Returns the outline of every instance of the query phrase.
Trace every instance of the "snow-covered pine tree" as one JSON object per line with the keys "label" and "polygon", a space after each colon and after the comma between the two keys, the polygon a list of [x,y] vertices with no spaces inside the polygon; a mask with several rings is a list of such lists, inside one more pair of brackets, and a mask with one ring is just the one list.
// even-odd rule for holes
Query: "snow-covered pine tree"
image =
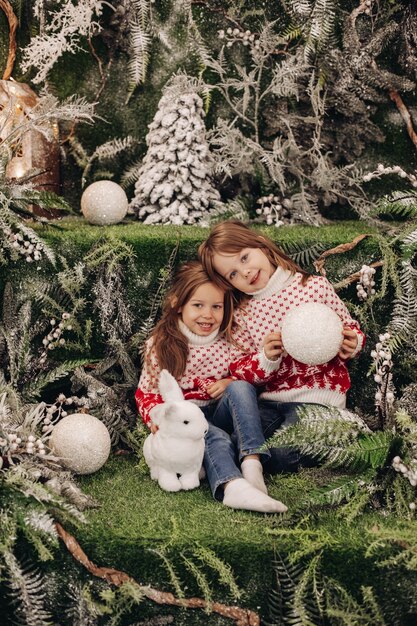
{"label": "snow-covered pine tree", "polygon": [[147,224],[161,223],[184,224],[206,224],[211,211],[219,206],[220,196],[212,183],[213,161],[206,138],[204,120],[203,99],[198,95],[198,83],[183,74],[178,74],[167,83],[156,114],[151,124],[146,139],[148,151],[139,170],[135,188],[135,195],[130,204],[130,209]]}

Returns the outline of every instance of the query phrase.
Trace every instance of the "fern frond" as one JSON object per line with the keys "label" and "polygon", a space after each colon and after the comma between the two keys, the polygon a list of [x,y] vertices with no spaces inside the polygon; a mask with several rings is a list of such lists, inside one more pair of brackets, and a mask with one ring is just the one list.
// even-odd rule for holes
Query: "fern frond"
{"label": "fern frond", "polygon": [[129,135],[122,138],[117,138],[110,140],[99,146],[95,150],[90,158],[91,160],[96,159],[100,162],[107,160],[112,160],[119,156],[121,152],[128,150],[136,144],[136,139]]}
{"label": "fern frond", "polygon": [[272,563],[274,575],[274,584],[269,596],[270,620],[265,621],[266,626],[274,626],[278,624],[296,626],[319,626],[322,622],[321,614],[322,610],[322,584],[317,581],[317,572],[320,559],[320,555],[313,557],[305,571],[300,563],[290,562],[277,553]]}
{"label": "fern frond", "polygon": [[206,68],[209,62],[211,57],[211,53],[202,35],[201,34],[195,21],[192,17],[192,13],[190,9],[188,26],[189,32],[190,42],[191,48],[196,56],[199,62],[200,70],[200,74],[202,74]]}
{"label": "fern frond", "polygon": [[69,605],[65,610],[65,616],[71,624],[71,626],[97,626],[97,620],[102,611],[97,607],[97,603],[91,598],[88,585],[82,586],[78,584],[75,586],[71,584],[67,587],[66,595],[69,600]]}
{"label": "fern frond", "polygon": [[292,624],[297,624],[297,618],[300,626],[322,626],[323,622],[323,618],[322,611],[324,587],[322,580],[319,580],[319,567],[321,556],[320,554],[312,558],[301,575],[295,590],[293,605],[290,613],[288,622]]}
{"label": "fern frond", "polygon": [[37,376],[26,385],[22,393],[26,401],[32,401],[38,399],[43,389],[48,385],[55,381],[68,375],[78,367],[91,362],[91,359],[78,359],[80,360],[66,361],[47,372],[38,374]]}
{"label": "fern frond", "polygon": [[308,33],[306,38],[305,53],[306,59],[311,61],[315,53],[335,44],[336,7],[337,7],[335,0],[316,0],[309,18]]}
{"label": "fern frond", "polygon": [[280,245],[288,255],[293,259],[295,263],[305,268],[314,263],[325,249],[327,247],[325,243],[319,242],[305,247],[304,243],[292,241],[294,242],[284,242]]}
{"label": "fern frond", "polygon": [[106,239],[100,241],[89,251],[84,260],[87,267],[93,269],[104,266],[106,267],[109,273],[115,271],[115,268],[124,262],[133,259],[135,255],[134,249],[127,243],[120,240],[113,239],[111,240]]}
{"label": "fern frond", "polygon": [[141,168],[143,164],[142,160],[133,163],[129,166],[126,169],[123,173],[121,177],[121,185],[125,190],[129,186],[133,184],[138,180]]}
{"label": "fern frond", "polygon": [[54,519],[47,513],[43,511],[39,511],[32,510],[29,514],[25,516],[24,525],[21,529],[26,538],[34,547],[40,560],[43,561],[52,560],[54,557],[53,551],[50,549],[58,547],[58,537]]}
{"label": "fern frond", "polygon": [[[347,501],[351,500],[353,496],[367,488],[375,476],[375,471],[372,469],[360,474],[350,475],[339,477],[322,487],[316,488],[309,491],[307,504],[312,505],[322,505],[327,504],[333,506],[340,505],[343,501]],[[368,493],[366,498],[370,499]]]}
{"label": "fern frond", "polygon": [[10,282],[7,282],[4,288],[3,294],[2,313],[3,324],[6,331],[8,331],[15,327],[17,307],[17,303],[12,285]]}
{"label": "fern frond", "polygon": [[249,200],[238,195],[235,199],[229,200],[226,204],[222,204],[213,210],[210,220],[211,224],[230,219],[245,221],[249,220]]}
{"label": "fern frond", "polygon": [[289,427],[278,431],[266,443],[267,447],[286,446],[296,447],[302,454],[312,456],[329,467],[336,468],[340,467],[359,470],[382,467],[385,463],[396,440],[390,432],[378,432],[372,433],[363,421],[355,415],[345,411],[341,411],[333,407],[309,407],[298,412],[299,422]]}
{"label": "fern frond", "polygon": [[[403,524],[395,527],[378,527],[374,532],[374,538],[371,539],[365,554],[368,557],[378,558],[378,564],[382,567],[404,567],[410,571],[417,571],[417,543],[415,535],[412,530],[413,524],[411,523],[407,524]],[[390,554],[387,554],[386,547],[388,545],[399,548]]]}
{"label": "fern frond", "polygon": [[149,21],[149,16],[150,4],[149,0],[132,0],[132,4],[135,11],[136,19],[141,25],[144,29],[146,27]]}
{"label": "fern frond", "polygon": [[359,471],[370,467],[376,469],[384,466],[389,458],[390,452],[397,440],[392,433],[383,431],[365,435],[360,435],[355,442],[343,450],[334,449],[327,457],[325,463],[329,467],[344,467]]}
{"label": "fern frond", "polygon": [[6,562],[12,601],[17,605],[14,617],[17,623],[23,626],[50,626],[51,622],[51,616],[45,608],[44,602],[46,594],[45,589],[45,582],[43,577],[37,569],[31,564],[25,565],[21,565],[12,553],[6,552],[4,556]]}
{"label": "fern frond", "polygon": [[149,33],[145,31],[143,25],[138,21],[131,23],[130,30],[130,42],[131,54],[127,68],[130,82],[128,95],[126,102],[129,100],[134,90],[137,86],[145,81],[149,59],[149,50],[151,41],[151,37]]}
{"label": "fern frond", "polygon": [[415,218],[417,215],[417,195],[414,191],[412,198],[408,193],[396,192],[389,197],[385,195],[370,213],[371,215],[380,216],[390,216],[395,219],[401,218],[402,219],[406,219]]}
{"label": "fern frond", "polygon": [[145,341],[154,325],[169,283],[171,279],[175,261],[178,253],[180,241],[178,240],[170,255],[167,265],[160,273],[158,281],[158,287],[152,299],[149,313],[147,318],[139,331],[132,336],[130,340],[130,345],[133,347],[140,348],[142,353],[145,348]]}

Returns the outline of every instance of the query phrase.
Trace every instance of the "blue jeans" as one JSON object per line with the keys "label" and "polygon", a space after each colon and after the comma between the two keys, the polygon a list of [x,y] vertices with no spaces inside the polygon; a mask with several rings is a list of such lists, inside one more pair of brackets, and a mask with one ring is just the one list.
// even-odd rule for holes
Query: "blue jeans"
{"label": "blue jeans", "polygon": [[204,465],[210,487],[215,498],[221,500],[223,496],[223,490],[219,488],[225,483],[236,478],[242,478],[240,463],[245,456],[252,454],[260,454],[260,460],[265,463],[271,454],[267,451],[258,451],[265,441],[259,415],[256,388],[244,381],[234,381],[228,385],[220,400],[216,403],[202,408],[209,425],[209,429],[205,439]]}
{"label": "blue jeans", "polygon": [[[259,407],[260,417],[264,435],[266,440],[272,436],[277,430],[285,428],[294,424],[298,421],[298,409],[302,407],[308,406],[309,403],[267,401],[268,400],[259,400]],[[296,448],[292,447],[281,446],[281,447],[270,448],[270,457],[264,465],[265,471],[272,474],[287,472],[296,472],[301,467],[312,467],[318,464],[312,457],[306,455],[302,455]]]}

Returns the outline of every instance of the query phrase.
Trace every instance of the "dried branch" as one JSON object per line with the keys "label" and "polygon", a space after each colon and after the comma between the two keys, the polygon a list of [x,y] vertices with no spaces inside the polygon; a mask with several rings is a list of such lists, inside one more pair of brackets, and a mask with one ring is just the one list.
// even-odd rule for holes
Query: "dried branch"
{"label": "dried branch", "polygon": [[390,97],[395,103],[404,121],[405,121],[408,134],[417,149],[417,135],[413,127],[412,119],[410,114],[400,95],[396,90],[392,89],[389,93]]}
{"label": "dried branch", "polygon": [[9,80],[13,70],[16,54],[16,50],[17,46],[16,41],[16,32],[18,24],[18,20],[15,14],[9,1],[7,0],[0,0],[0,7],[5,13],[8,20],[10,30],[9,35],[9,49],[6,67],[3,74],[2,80]]}
{"label": "dried branch", "polygon": [[[361,276],[361,272],[355,272],[337,283],[332,283],[333,287],[337,291],[359,280]],[[370,264],[369,267],[375,268],[383,266],[384,262],[382,261],[377,261]]]}
{"label": "dried branch", "polygon": [[158,604],[176,606],[186,608],[193,608],[208,609],[226,618],[234,620],[237,626],[260,626],[260,619],[258,614],[250,610],[233,606],[228,606],[224,604],[216,602],[211,603],[199,598],[177,598],[172,593],[164,592],[146,585],[140,585],[126,573],[112,568],[102,567],[96,566],[87,556],[80,546],[76,539],[69,533],[56,521],[55,524],[58,534],[74,558],[79,562],[93,575],[103,579],[112,584],[120,586],[128,581],[139,586],[141,593],[147,598]]}
{"label": "dried branch", "polygon": [[353,241],[338,245],[336,247],[323,252],[320,256],[314,263],[316,271],[325,276],[326,272],[324,268],[324,263],[326,258],[331,255],[336,254],[340,254],[351,250],[355,248],[357,244],[365,238],[371,235],[369,234],[363,234],[356,237]]}

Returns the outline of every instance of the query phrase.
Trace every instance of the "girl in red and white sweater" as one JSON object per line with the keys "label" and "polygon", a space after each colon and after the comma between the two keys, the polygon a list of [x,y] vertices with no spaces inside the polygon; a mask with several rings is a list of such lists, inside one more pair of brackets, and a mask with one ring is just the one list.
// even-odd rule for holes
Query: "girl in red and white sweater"
{"label": "girl in red and white sweater", "polygon": [[[279,428],[297,422],[297,409],[302,405],[310,403],[344,408],[350,383],[346,362],[360,351],[364,342],[364,335],[327,279],[321,276],[311,276],[300,268],[270,240],[237,221],[227,221],[218,224],[213,228],[208,238],[199,248],[199,255],[208,274],[219,286],[233,286],[239,305],[235,312],[235,321],[243,334],[251,337],[255,349],[262,349],[271,373],[260,394],[259,404],[265,435],[269,436]],[[323,303],[335,311],[343,321],[343,341],[337,356],[328,363],[311,366],[300,363],[284,352],[281,337],[281,327],[287,312],[294,307],[307,302]],[[253,362],[249,357],[243,357],[231,366],[231,374],[254,383]],[[286,463],[293,464],[286,456],[279,469],[288,469]]]}
{"label": "girl in red and white sweater", "polygon": [[[268,460],[270,453],[261,449],[265,441],[257,409],[256,389],[245,381],[234,381],[230,375],[229,363],[242,356],[241,352],[226,340],[232,322],[233,310],[230,288],[220,288],[210,281],[200,262],[189,262],[178,270],[172,286],[166,297],[161,318],[146,345],[145,361],[135,396],[139,412],[153,433],[158,429],[152,422],[152,412],[157,405],[163,402],[158,389],[159,376],[162,369],[166,369],[175,377],[181,388],[185,399],[193,402],[200,406],[210,426],[205,439],[204,465],[214,497],[232,508],[252,510],[262,512],[282,512],[287,509],[282,503],[268,496],[263,477],[262,463]],[[252,355],[254,369],[258,370],[258,377],[267,376],[268,372],[261,368],[265,361],[264,356]]]}

